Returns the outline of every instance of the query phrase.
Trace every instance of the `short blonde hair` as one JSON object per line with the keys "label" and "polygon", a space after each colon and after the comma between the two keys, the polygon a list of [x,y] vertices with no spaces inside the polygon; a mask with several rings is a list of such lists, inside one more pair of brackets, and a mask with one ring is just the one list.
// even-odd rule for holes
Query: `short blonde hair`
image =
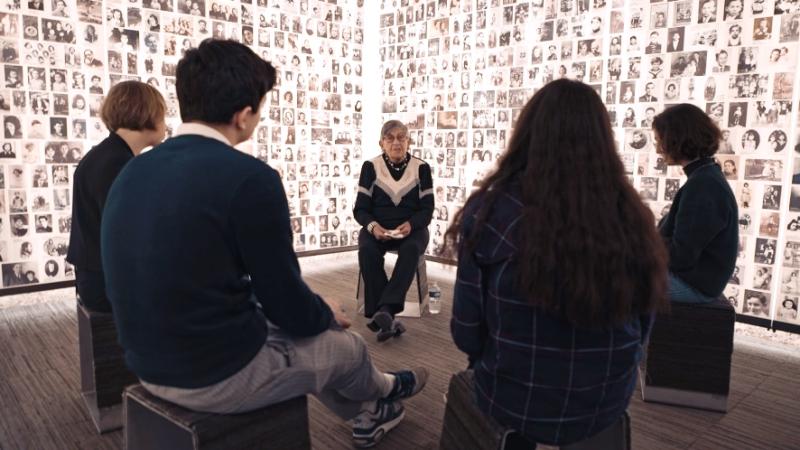
{"label": "short blonde hair", "polygon": [[100,113],[101,120],[111,132],[122,128],[138,131],[149,130],[156,130],[158,122],[164,119],[166,112],[166,102],[158,90],[148,84],[137,81],[122,81],[111,88],[103,103]]}

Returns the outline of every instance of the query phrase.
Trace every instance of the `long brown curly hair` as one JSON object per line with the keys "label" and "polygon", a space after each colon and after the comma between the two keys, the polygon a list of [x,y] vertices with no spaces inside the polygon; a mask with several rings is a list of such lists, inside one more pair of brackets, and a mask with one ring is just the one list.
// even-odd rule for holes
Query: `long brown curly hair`
{"label": "long brown curly hair", "polygon": [[478,204],[470,208],[475,212],[471,235],[463,235],[464,208],[457,213],[445,236],[446,247],[450,255],[474,250],[495,202],[513,184],[518,184],[523,205],[521,224],[514,239],[519,251],[514,257],[517,268],[516,291],[533,305],[579,326],[602,327],[625,323],[633,315],[666,309],[667,251],[656,229],[653,214],[641,200],[627,178],[616,148],[606,109],[597,93],[584,83],[562,79],[549,83],[536,93],[521,112],[507,150],[493,173],[484,179],[467,203],[479,196]]}

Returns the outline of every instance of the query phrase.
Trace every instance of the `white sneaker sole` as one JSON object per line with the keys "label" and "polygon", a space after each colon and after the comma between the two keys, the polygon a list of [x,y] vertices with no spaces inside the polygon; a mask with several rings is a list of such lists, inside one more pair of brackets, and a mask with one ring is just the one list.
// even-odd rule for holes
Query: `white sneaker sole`
{"label": "white sneaker sole", "polygon": [[369,448],[378,444],[386,435],[390,431],[394,428],[401,422],[405,415],[405,410],[398,417],[391,421],[383,424],[376,429],[371,435],[365,436],[354,437],[354,446],[358,448]]}

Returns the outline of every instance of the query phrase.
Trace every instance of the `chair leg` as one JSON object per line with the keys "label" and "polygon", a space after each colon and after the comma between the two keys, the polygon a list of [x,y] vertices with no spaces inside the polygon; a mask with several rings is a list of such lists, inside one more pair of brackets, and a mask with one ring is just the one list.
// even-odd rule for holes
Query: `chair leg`
{"label": "chair leg", "polygon": [[363,277],[361,270],[359,270],[358,275],[357,287],[356,298],[356,313],[363,313],[365,308],[364,282]]}
{"label": "chair leg", "polygon": [[623,415],[622,421],[624,429],[625,437],[625,450],[631,450],[632,448],[631,430],[630,417],[626,410]]}
{"label": "chair leg", "polygon": [[426,263],[424,255],[421,255],[417,269],[416,276],[418,296],[420,307],[420,315],[422,315],[424,311],[428,306],[428,285]]}

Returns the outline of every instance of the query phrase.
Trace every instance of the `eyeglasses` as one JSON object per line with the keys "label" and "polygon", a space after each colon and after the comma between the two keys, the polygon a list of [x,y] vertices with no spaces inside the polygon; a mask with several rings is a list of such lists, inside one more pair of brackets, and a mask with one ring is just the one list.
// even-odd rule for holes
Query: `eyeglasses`
{"label": "eyeglasses", "polygon": [[405,135],[395,136],[387,134],[388,135],[384,135],[382,139],[387,143],[391,143],[395,141],[395,140],[399,142],[399,143],[403,143],[407,141],[409,136]]}

